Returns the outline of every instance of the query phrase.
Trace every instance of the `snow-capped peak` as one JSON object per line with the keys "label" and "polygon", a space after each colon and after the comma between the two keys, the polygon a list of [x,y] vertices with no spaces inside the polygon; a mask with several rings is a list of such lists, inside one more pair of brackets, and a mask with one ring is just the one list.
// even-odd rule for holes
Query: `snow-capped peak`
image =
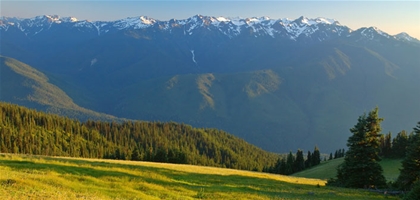
{"label": "snow-capped peak", "polygon": [[413,42],[420,43],[420,40],[416,39],[417,38],[412,37],[408,34],[404,32],[402,32],[396,35],[393,36],[397,39],[397,40],[409,42]]}
{"label": "snow-capped peak", "polygon": [[419,41],[405,33],[391,36],[375,27],[363,28],[353,31],[347,27],[342,25],[336,20],[322,17],[314,18],[310,18],[302,16],[296,19],[283,18],[281,19],[273,19],[267,16],[246,18],[238,17],[228,17],[222,16],[216,17],[196,15],[186,19],[172,19],[168,21],[160,21],[146,16],[130,17],[113,21],[97,21],[79,20],[74,17],[61,17],[57,15],[43,15],[25,19],[13,17],[0,17],[0,30],[6,31],[11,27],[17,28],[29,36],[38,34],[60,24],[64,23],[69,27],[76,27],[81,31],[91,31],[91,28],[100,35],[125,29],[133,30],[137,29],[154,28],[171,33],[176,33],[173,30],[177,28],[182,28],[184,35],[192,35],[199,29],[218,32],[231,38],[235,37],[241,34],[247,34],[253,37],[267,36],[276,37],[284,37],[293,40],[298,40],[298,38],[309,38],[309,40],[323,41],[333,37],[339,37],[343,35],[350,36],[349,34],[352,33],[360,35],[367,39],[377,39],[378,35],[403,41]]}
{"label": "snow-capped peak", "polygon": [[302,16],[294,21],[299,22],[303,24],[309,25],[309,26],[317,24],[326,24],[330,25],[335,24],[339,25],[338,21],[337,21],[333,19],[324,18],[320,17],[313,19],[308,18],[303,16]]}
{"label": "snow-capped peak", "polygon": [[407,34],[408,33],[402,32],[394,36],[396,37],[396,38],[401,40],[412,41],[414,38]]}
{"label": "snow-capped peak", "polygon": [[245,19],[246,23],[253,23],[255,24],[270,20],[270,18],[268,17],[264,17],[256,18],[258,17],[254,17],[250,18],[247,18]]}
{"label": "snow-capped peak", "polygon": [[79,20],[77,18],[73,17],[65,17],[61,19],[63,20],[61,21],[68,22],[76,22]]}
{"label": "snow-capped peak", "polygon": [[371,27],[367,28],[361,28],[361,34],[366,37],[370,39],[373,39],[375,35],[374,34],[374,33],[378,34],[387,38],[388,38],[392,37],[388,34],[382,31],[376,27]]}
{"label": "snow-capped peak", "polygon": [[339,24],[339,22],[333,19],[324,18],[318,17],[320,18],[316,18],[315,20],[317,23],[330,24]]}
{"label": "snow-capped peak", "polygon": [[114,26],[121,30],[122,29],[132,28],[133,29],[139,29],[143,28],[148,27],[156,23],[156,20],[148,17],[146,16],[140,16],[138,17],[130,17],[123,19],[115,21],[115,25]]}
{"label": "snow-capped peak", "polygon": [[218,20],[216,21],[223,22],[227,22],[231,21],[227,18],[223,17],[220,16],[220,17],[215,18]]}
{"label": "snow-capped peak", "polygon": [[156,21],[156,20],[149,18],[145,16],[141,16],[140,19],[143,24],[147,24],[150,25],[155,23]]}
{"label": "snow-capped peak", "polygon": [[45,17],[53,22],[55,21],[59,21],[60,19],[61,18],[57,15],[45,15]]}

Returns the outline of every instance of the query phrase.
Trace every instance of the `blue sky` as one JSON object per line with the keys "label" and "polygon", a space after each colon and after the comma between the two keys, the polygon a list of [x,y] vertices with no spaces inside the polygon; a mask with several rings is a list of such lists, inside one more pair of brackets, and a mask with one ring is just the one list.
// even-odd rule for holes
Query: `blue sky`
{"label": "blue sky", "polygon": [[86,19],[91,21],[102,20],[106,21],[144,15],[159,20],[166,20],[174,18],[179,19],[185,19],[197,14],[212,16],[238,17],[254,17],[267,16],[274,19],[285,18],[295,19],[301,16],[312,18],[320,17],[331,18],[336,20],[354,30],[363,27],[367,27],[374,26],[392,35],[402,32],[406,32],[412,36],[420,39],[420,1],[301,1],[263,1],[259,0],[247,1],[220,1],[216,0],[208,1],[193,0],[187,1],[110,1],[82,1],[78,0],[66,1],[59,0],[49,1],[38,1],[30,0],[26,1],[6,0],[2,0],[0,4],[1,8],[1,16],[29,18],[39,15],[50,14],[48,15],[56,14],[62,16],[72,16],[82,20]]}

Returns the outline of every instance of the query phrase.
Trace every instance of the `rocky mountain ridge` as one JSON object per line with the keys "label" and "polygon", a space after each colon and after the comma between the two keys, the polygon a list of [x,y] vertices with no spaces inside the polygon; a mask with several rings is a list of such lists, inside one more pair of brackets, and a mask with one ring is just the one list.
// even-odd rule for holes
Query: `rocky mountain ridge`
{"label": "rocky mountain ridge", "polygon": [[185,35],[192,35],[198,30],[202,28],[220,33],[227,37],[232,38],[242,34],[250,34],[255,37],[268,36],[275,38],[280,37],[295,41],[301,38],[310,38],[315,41],[321,41],[331,39],[338,37],[349,37],[355,34],[359,34],[372,40],[376,35],[380,35],[389,38],[411,42],[420,42],[416,39],[405,33],[401,33],[394,36],[388,34],[374,27],[361,28],[357,30],[353,30],[335,20],[320,17],[312,19],[303,16],[293,20],[287,18],[281,19],[272,19],[268,17],[237,18],[219,17],[215,17],[198,15],[182,20],[173,19],[166,21],[160,21],[146,16],[130,17],[123,19],[112,21],[97,21],[79,20],[74,17],[62,17],[55,15],[43,15],[25,19],[21,18],[5,17],[0,17],[0,30],[7,31],[11,28],[17,28],[27,36],[32,37],[44,31],[50,30],[52,26],[62,26],[71,29],[76,29],[82,32],[91,33],[95,32],[98,36],[122,30],[155,29],[171,33],[175,29],[182,29]]}

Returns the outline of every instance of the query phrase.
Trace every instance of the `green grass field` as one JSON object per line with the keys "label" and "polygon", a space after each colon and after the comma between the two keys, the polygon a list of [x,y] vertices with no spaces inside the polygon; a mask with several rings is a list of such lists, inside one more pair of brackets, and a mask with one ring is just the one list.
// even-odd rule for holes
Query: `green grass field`
{"label": "green grass field", "polygon": [[300,177],[314,178],[318,179],[327,180],[330,178],[334,178],[336,175],[336,169],[340,163],[341,164],[344,160],[344,158],[337,158],[339,159],[334,159],[329,161],[323,162],[322,162],[318,165],[303,171],[293,174],[293,176]]}
{"label": "green grass field", "polygon": [[[337,158],[339,159],[334,159],[329,161],[323,162],[319,165],[309,169],[293,174],[293,176],[300,177],[313,178],[318,179],[327,180],[330,178],[334,178],[336,175],[336,169],[340,163],[341,164],[344,160],[344,158]],[[380,163],[384,171],[384,175],[388,182],[389,181],[394,181],[398,178],[399,174],[399,168],[401,168],[401,159],[383,159]]]}
{"label": "green grass field", "polygon": [[402,159],[383,159],[380,163],[384,171],[384,175],[388,182],[389,181],[395,181],[398,177],[400,173],[400,170],[398,169],[402,168]]}
{"label": "green grass field", "polygon": [[246,171],[207,167],[158,163],[88,159],[0,154],[0,199],[130,199],[374,199],[393,198],[382,195],[359,190],[330,187],[324,186],[325,181],[318,179],[309,179]]}

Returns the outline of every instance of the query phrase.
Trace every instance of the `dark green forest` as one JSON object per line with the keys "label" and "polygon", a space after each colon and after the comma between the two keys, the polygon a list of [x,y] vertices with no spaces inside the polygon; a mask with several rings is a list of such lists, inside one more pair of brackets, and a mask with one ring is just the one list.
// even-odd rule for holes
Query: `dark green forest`
{"label": "dark green forest", "polygon": [[179,163],[212,166],[261,171],[264,167],[273,165],[277,160],[279,155],[267,152],[223,131],[214,129],[194,128],[188,125],[170,122],[166,123],[158,122],[127,121],[119,123],[113,122],[90,121],[82,122],[57,115],[49,114],[7,103],[0,103],[0,152],[5,153],[13,153],[56,156],[66,156],[75,157],[149,161]]}
{"label": "dark green forest", "polygon": [[319,149],[315,146],[313,153],[310,152],[312,151],[308,151],[306,155],[306,159],[305,160],[304,154],[302,150],[298,149],[295,155],[290,151],[289,154],[279,158],[275,164],[271,166],[267,167],[266,166],[263,170],[264,172],[288,175],[310,168],[319,164],[320,164],[321,160],[321,154]]}

